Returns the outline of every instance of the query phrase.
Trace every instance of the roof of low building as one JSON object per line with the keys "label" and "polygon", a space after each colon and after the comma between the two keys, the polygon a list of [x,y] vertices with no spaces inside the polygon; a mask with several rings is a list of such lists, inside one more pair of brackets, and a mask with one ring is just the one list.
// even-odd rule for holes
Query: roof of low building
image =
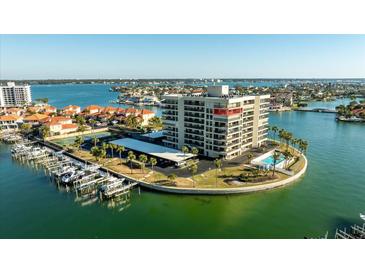
{"label": "roof of low building", "polygon": [[80,108],[80,106],[74,105],[70,105],[66,106],[62,109],[67,110],[71,110],[69,109],[75,110]]}
{"label": "roof of low building", "polygon": [[23,119],[26,121],[39,121],[44,120],[48,118],[49,118],[49,116],[42,114],[35,114],[27,116]]}
{"label": "roof of low building", "polygon": [[116,140],[109,142],[116,145],[123,146],[130,149],[150,155],[177,163],[185,161],[190,158],[194,157],[195,155],[188,153],[184,154],[184,153],[180,151],[175,149],[146,142],[130,138],[124,138]]}
{"label": "roof of low building", "polygon": [[20,119],[21,117],[17,115],[4,115],[0,116],[0,121],[4,121],[2,122],[9,121],[16,121]]}

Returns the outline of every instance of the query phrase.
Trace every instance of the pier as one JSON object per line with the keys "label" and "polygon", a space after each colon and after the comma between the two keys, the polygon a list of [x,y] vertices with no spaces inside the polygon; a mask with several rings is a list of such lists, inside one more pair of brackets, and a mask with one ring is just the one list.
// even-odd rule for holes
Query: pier
{"label": "pier", "polygon": [[365,223],[361,226],[360,226],[356,224],[352,225],[349,229],[344,228],[343,230],[339,229],[336,229],[335,238],[336,239],[365,239]]}
{"label": "pier", "polygon": [[[97,165],[68,156],[63,150],[56,150],[37,141],[22,140],[22,142],[13,145],[11,149],[12,158],[18,161],[32,166],[37,169],[42,168],[47,176],[56,183],[58,188],[63,188],[67,191],[71,190],[75,192],[76,196],[76,201],[82,201],[82,205],[86,205],[97,201],[121,199],[123,204],[129,204],[130,196],[130,192],[137,184],[137,182],[128,181],[120,175],[116,176],[113,174]],[[116,200],[110,204],[117,205]]]}

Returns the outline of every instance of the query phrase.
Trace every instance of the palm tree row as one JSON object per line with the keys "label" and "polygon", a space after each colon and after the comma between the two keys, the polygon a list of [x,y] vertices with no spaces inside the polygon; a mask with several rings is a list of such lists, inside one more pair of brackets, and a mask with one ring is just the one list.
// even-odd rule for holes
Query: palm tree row
{"label": "palm tree row", "polygon": [[308,146],[308,142],[305,140],[297,138],[294,138],[293,134],[290,132],[283,129],[279,129],[277,126],[273,126],[269,128],[273,133],[273,138],[275,142],[277,137],[279,138],[279,143],[285,143],[287,152],[289,149],[289,143],[293,148],[297,147],[297,148],[300,152],[305,154],[307,150]]}

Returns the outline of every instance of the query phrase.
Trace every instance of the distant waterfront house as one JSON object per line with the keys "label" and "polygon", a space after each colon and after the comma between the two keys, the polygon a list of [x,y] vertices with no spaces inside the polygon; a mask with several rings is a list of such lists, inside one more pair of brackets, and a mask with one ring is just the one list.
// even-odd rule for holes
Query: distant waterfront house
{"label": "distant waterfront house", "polygon": [[23,119],[24,121],[25,122],[34,125],[39,125],[39,124],[47,122],[49,118],[49,116],[42,114],[35,114],[27,116]]}
{"label": "distant waterfront house", "polygon": [[24,112],[24,110],[20,108],[9,108],[4,111],[7,113],[7,114],[21,116]]}
{"label": "distant waterfront house", "polygon": [[50,114],[55,113],[57,112],[57,108],[53,106],[49,105],[45,105],[47,106],[44,106],[43,110],[45,113],[49,113]]}
{"label": "distant waterfront house", "polygon": [[104,108],[102,112],[108,114],[113,114],[117,112],[117,108],[116,107],[108,106]]}
{"label": "distant waterfront house", "polygon": [[17,115],[4,115],[0,116],[0,129],[7,129],[18,128],[18,124],[22,123],[23,121],[22,117]]}
{"label": "distant waterfront house", "polygon": [[51,135],[64,134],[65,134],[78,131],[78,125],[76,124],[63,124],[55,122],[50,122],[45,124],[49,127]]}
{"label": "distant waterfront house", "polygon": [[141,112],[140,117],[141,115],[142,120],[142,124],[143,126],[148,125],[148,121],[155,116],[155,113],[149,110],[145,109],[144,108]]}
{"label": "distant waterfront house", "polygon": [[276,112],[287,111],[291,109],[290,107],[286,107],[282,105],[284,104],[270,104],[269,109],[270,112]]}
{"label": "distant waterfront house", "polygon": [[72,119],[67,117],[60,116],[56,116],[49,119],[49,121],[45,124],[49,127],[51,135],[60,134],[66,134],[72,132],[76,132],[78,129],[78,125],[72,123]]}
{"label": "distant waterfront house", "polygon": [[65,107],[64,107],[62,112],[67,115],[72,115],[70,116],[77,114],[81,112],[81,107],[79,106],[74,105],[70,105]]}
{"label": "distant waterfront house", "polygon": [[30,106],[27,108],[27,112],[32,113],[38,113],[42,111],[43,111],[43,106],[39,105],[37,106]]}
{"label": "distant waterfront house", "polygon": [[89,114],[94,114],[102,112],[104,108],[100,106],[96,105],[91,105],[89,106],[88,106],[82,111]]}

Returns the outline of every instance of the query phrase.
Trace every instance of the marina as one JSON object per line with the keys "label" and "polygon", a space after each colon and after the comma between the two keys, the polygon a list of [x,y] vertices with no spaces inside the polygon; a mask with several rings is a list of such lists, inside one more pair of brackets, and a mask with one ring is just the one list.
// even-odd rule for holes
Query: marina
{"label": "marina", "polygon": [[83,200],[86,197],[92,200],[114,199],[124,195],[127,200],[130,198],[130,192],[137,183],[129,183],[123,178],[119,178],[100,170],[100,166],[96,165],[89,165],[76,160],[63,154],[63,151],[55,151],[50,148],[44,146],[40,146],[37,142],[32,142],[25,140],[16,144],[11,147],[11,154],[14,159],[20,162],[31,166],[37,169],[43,169],[46,176],[56,183],[58,188],[63,188],[67,191],[73,191],[77,197]]}

